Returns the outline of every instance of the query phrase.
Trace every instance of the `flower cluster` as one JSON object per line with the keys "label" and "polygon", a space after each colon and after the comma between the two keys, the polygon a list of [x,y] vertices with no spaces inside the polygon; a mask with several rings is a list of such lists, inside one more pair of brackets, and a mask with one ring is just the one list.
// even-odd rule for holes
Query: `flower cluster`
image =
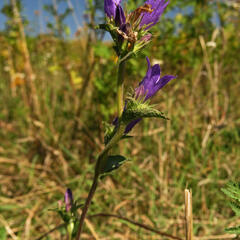
{"label": "flower cluster", "polygon": [[[104,8],[108,21],[108,27],[104,26],[106,31],[108,29],[117,45],[117,53],[120,57],[122,52],[127,52],[131,51],[135,52],[139,50],[148,43],[150,42],[152,35],[147,31],[158,22],[164,10],[167,6],[169,2],[164,0],[147,0],[144,5],[139,7],[133,11],[129,13],[125,13],[121,5],[121,0],[104,0]],[[124,45],[124,40],[128,43]]]}
{"label": "flower cluster", "polygon": [[[108,21],[107,26],[109,26],[104,29],[110,32],[116,44],[115,49],[120,59],[128,53],[132,51],[138,51],[150,41],[152,36],[148,31],[153,26],[158,22],[163,12],[169,3],[169,1],[163,0],[147,0],[144,4],[133,11],[126,13],[121,6],[121,0],[104,0],[104,10]],[[159,63],[152,66],[148,57],[147,58],[148,69],[145,76],[134,92],[133,98],[138,102],[144,103],[151,98],[171,80],[176,77],[172,75],[166,75],[162,77]],[[109,132],[111,133],[106,135],[107,143],[117,131],[117,129],[120,125],[123,118],[126,118],[125,123],[126,125],[124,133],[125,135],[129,133],[134,126],[143,118],[141,117],[135,118],[137,117],[132,116],[132,120],[125,117],[129,115],[128,111],[129,109],[129,101],[127,100],[121,116],[119,116],[114,120],[113,124],[115,128]],[[152,114],[150,108],[148,108],[150,116]],[[163,117],[163,115],[159,114],[158,117]],[[148,117],[146,113],[144,117]]]}
{"label": "flower cluster", "polygon": [[106,14],[109,19],[113,19],[115,22],[116,26],[123,28],[127,25],[136,31],[142,29],[147,30],[156,24],[159,20],[164,10],[167,6],[169,2],[165,2],[165,0],[148,0],[143,4],[145,5],[141,6],[128,14],[127,17],[123,10],[123,9],[120,4],[121,4],[121,0],[104,0],[104,9]]}

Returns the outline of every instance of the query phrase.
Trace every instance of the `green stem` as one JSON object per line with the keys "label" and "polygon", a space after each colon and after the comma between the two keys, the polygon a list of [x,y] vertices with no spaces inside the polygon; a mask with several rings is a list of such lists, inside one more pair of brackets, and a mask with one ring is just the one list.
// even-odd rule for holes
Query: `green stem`
{"label": "green stem", "polygon": [[90,205],[95,192],[97,188],[98,180],[98,176],[99,175],[95,174],[93,182],[87,198],[83,209],[82,212],[79,224],[78,231],[77,235],[76,240],[80,240],[84,222],[88,209]]}
{"label": "green stem", "polygon": [[117,85],[117,107],[118,117],[120,117],[122,113],[124,103],[123,102],[123,95],[124,79],[125,65],[125,61],[120,61],[118,66],[118,70]]}
{"label": "green stem", "polygon": [[106,163],[109,151],[114,145],[118,143],[122,136],[123,136],[125,128],[125,125],[120,124],[120,125],[117,131],[111,140],[106,146],[105,148],[100,154],[97,161],[95,168],[95,173],[92,185],[87,198],[84,205],[80,219],[78,229],[76,240],[80,240],[83,227],[84,221],[86,217],[87,212],[90,205],[93,197],[97,188],[99,176],[104,172],[104,167]]}
{"label": "green stem", "polygon": [[73,227],[72,229],[73,224],[74,223],[70,222],[66,225],[67,236],[67,240],[72,240],[72,233]]}
{"label": "green stem", "polygon": [[95,167],[95,173],[91,188],[88,194],[88,196],[85,202],[80,219],[78,229],[76,240],[80,240],[81,239],[81,235],[83,228],[84,221],[86,217],[87,212],[90,205],[93,197],[97,188],[99,176],[101,173],[101,164],[105,159],[108,155],[108,150],[105,148],[99,156]]}

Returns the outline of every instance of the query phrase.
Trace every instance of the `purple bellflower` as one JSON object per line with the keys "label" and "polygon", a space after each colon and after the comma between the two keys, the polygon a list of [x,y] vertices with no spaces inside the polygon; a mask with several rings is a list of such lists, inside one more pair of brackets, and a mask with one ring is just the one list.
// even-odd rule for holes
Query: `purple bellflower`
{"label": "purple bellflower", "polygon": [[73,206],[73,195],[71,189],[68,188],[65,193],[64,200],[67,213],[68,212],[70,211],[72,206]]}
{"label": "purple bellflower", "polygon": [[172,79],[176,78],[175,76],[171,75],[166,75],[161,78],[160,76],[161,74],[160,64],[156,64],[153,66],[152,67],[149,59],[148,57],[146,58],[148,65],[148,67],[147,72],[145,76],[141,82],[140,82],[138,87],[135,90],[136,100],[137,98],[145,96],[144,102],[145,101],[152,97]]}
{"label": "purple bellflower", "polygon": [[142,30],[146,31],[156,24],[159,20],[163,12],[169,3],[169,1],[163,0],[147,0],[144,5],[139,7],[133,11],[126,15],[125,14],[121,6],[121,0],[104,0],[104,9],[107,16],[110,20],[113,19],[114,21],[114,25],[120,28],[117,30],[118,34],[122,36],[122,38],[127,39],[129,42],[134,43],[139,40],[145,42],[150,41],[152,35],[147,34],[148,36],[144,38],[145,33],[138,33]]}
{"label": "purple bellflower", "polygon": [[[151,98],[172,79],[176,78],[175,76],[171,75],[166,75],[162,77],[160,77],[161,73],[160,65],[158,64],[153,65],[155,66],[151,66],[149,58],[148,57],[146,58],[148,65],[148,67],[147,72],[145,76],[141,82],[140,82],[138,87],[135,90],[135,99],[144,98],[143,101],[144,102]],[[140,121],[141,121],[141,118],[134,120],[127,125],[125,130],[125,134],[129,133],[134,126]]]}
{"label": "purple bellflower", "polygon": [[109,18],[111,19],[113,17],[115,20],[117,6],[120,6],[121,0],[104,0],[104,10],[106,14],[108,17]]}
{"label": "purple bellflower", "polygon": [[145,24],[146,26],[146,30],[150,28],[156,24],[159,20],[163,12],[169,3],[169,1],[165,2],[165,0],[147,0],[144,5],[144,6],[152,8],[151,9],[151,10],[143,12],[141,15],[142,18],[140,22],[140,27],[143,27]]}

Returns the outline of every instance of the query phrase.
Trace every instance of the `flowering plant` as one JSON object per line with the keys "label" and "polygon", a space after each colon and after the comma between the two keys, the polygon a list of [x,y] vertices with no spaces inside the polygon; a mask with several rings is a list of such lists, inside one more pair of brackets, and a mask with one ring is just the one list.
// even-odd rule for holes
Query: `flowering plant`
{"label": "flowering plant", "polygon": [[71,240],[73,236],[77,235],[76,234],[78,219],[78,215],[77,210],[82,206],[77,204],[77,201],[74,201],[73,195],[71,189],[67,188],[64,195],[64,201],[60,200],[58,202],[58,207],[57,209],[53,209],[53,211],[56,211],[60,216],[64,222],[64,225],[66,228],[67,235],[69,240]]}
{"label": "flowering plant", "polygon": [[[128,59],[133,56],[151,41],[152,35],[149,31],[159,20],[164,10],[167,6],[169,2],[164,0],[148,0],[141,6],[130,12],[125,11],[121,5],[121,0],[104,0],[104,9],[106,16],[106,23],[98,25],[100,29],[104,29],[110,33],[115,44],[114,49],[118,57],[118,71],[116,84],[117,88],[117,115],[112,124],[106,124],[105,136],[104,137],[105,148],[99,155],[96,164],[94,177],[92,185],[85,203],[83,207],[81,216],[78,225],[74,219],[74,225],[72,229],[78,229],[76,239],[80,240],[84,221],[91,202],[98,185],[99,179],[107,174],[120,167],[127,158],[120,155],[111,155],[110,150],[120,141],[125,138],[135,125],[144,118],[158,118],[167,119],[164,114],[150,105],[150,99],[171,80],[176,77],[172,75],[166,75],[161,78],[161,71],[159,63],[151,66],[150,60],[147,56],[147,69],[145,77],[141,80],[139,84],[132,93],[124,97],[123,85],[124,81],[125,65]],[[73,213],[70,221],[68,217],[68,224],[77,216],[71,191],[68,189],[65,195],[65,210],[64,214],[68,216],[69,212]]]}

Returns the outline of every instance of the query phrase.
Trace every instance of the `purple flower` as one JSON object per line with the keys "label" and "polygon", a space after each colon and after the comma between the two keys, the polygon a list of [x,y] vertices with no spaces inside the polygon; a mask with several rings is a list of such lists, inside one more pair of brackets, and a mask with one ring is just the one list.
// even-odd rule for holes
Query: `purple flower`
{"label": "purple flower", "polygon": [[144,101],[152,97],[172,79],[176,78],[175,76],[171,75],[166,75],[161,78],[160,77],[161,72],[159,64],[155,64],[155,65],[151,67],[150,61],[148,57],[146,58],[148,65],[148,69],[146,75],[143,79],[139,84],[139,85],[135,90],[136,99],[140,97],[146,96],[145,97]]}
{"label": "purple flower", "polygon": [[123,10],[121,6],[119,5],[117,5],[115,19],[114,17],[115,23],[118,27],[119,27],[123,25],[124,23],[125,25],[126,19],[126,18]]}
{"label": "purple flower", "polygon": [[140,27],[147,25],[146,30],[150,28],[158,22],[163,12],[169,3],[169,1],[165,2],[165,0],[147,0],[144,5],[143,8],[143,10],[145,6],[146,10],[147,11],[142,10],[141,18],[142,17],[140,24]]}
{"label": "purple flower", "polygon": [[[105,13],[110,20],[110,23],[117,27],[113,30],[106,30],[112,32],[116,32],[119,36],[118,40],[119,47],[123,42],[123,40],[127,40],[130,44],[130,48],[133,47],[134,43],[138,42],[138,47],[134,50],[137,51],[149,42],[151,38],[151,34],[146,34],[146,31],[158,22],[164,10],[170,2],[166,0],[148,0],[141,6],[132,11],[126,15],[125,14],[120,4],[122,0],[104,0],[104,9]],[[141,30],[145,30],[142,33]]]}
{"label": "purple flower", "polygon": [[[166,75],[161,78],[160,76],[161,72],[159,63],[154,65],[155,66],[151,66],[149,58],[147,56],[148,69],[146,75],[143,79],[139,84],[139,85],[135,90],[135,97],[136,99],[140,98],[144,98],[144,102],[150,98],[151,98],[172,79],[176,78],[175,76],[171,75]],[[131,131],[131,129],[142,119],[140,118],[135,120],[134,120],[127,125],[125,130],[125,134],[126,134]]]}
{"label": "purple flower", "polygon": [[73,197],[71,189],[68,188],[65,193],[64,200],[66,208],[67,213],[69,211],[70,211],[71,208],[73,204]]}
{"label": "purple flower", "polygon": [[140,119],[136,119],[130,122],[126,127],[124,133],[125,134],[129,133],[136,124],[142,120],[142,118],[138,118]]}
{"label": "purple flower", "polygon": [[104,0],[104,10],[106,14],[109,18],[112,18],[112,16],[115,20],[117,6],[121,3],[121,0]]}

